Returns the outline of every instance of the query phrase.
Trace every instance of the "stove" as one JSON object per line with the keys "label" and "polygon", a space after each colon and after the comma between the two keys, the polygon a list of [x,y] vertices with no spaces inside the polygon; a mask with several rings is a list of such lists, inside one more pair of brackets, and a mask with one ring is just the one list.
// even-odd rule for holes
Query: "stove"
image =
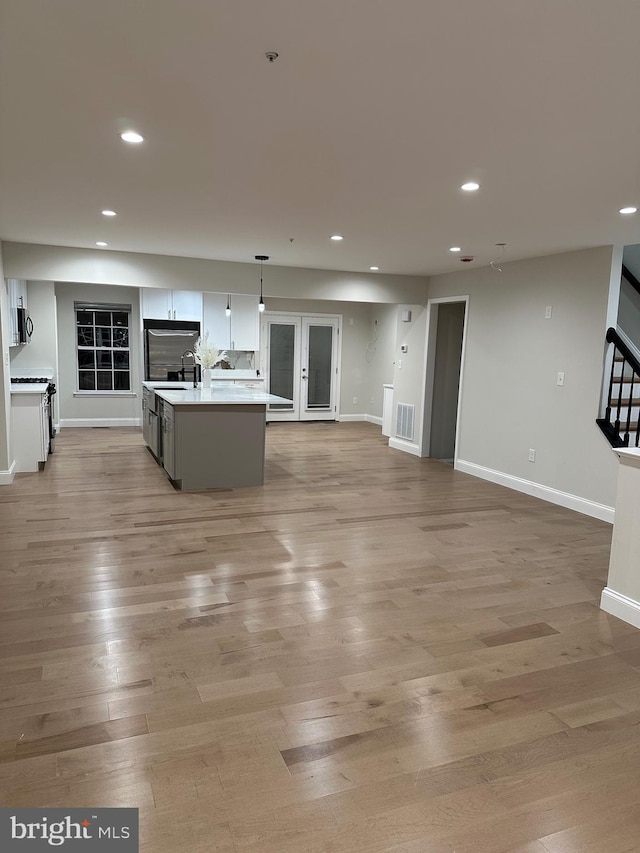
{"label": "stove", "polygon": [[54,417],[54,402],[53,398],[56,393],[56,386],[51,380],[50,376],[41,377],[32,376],[26,377],[22,376],[20,377],[11,377],[11,384],[43,384],[47,385],[46,396],[46,417],[48,422],[49,440],[49,453],[53,453],[54,449],[55,436]]}

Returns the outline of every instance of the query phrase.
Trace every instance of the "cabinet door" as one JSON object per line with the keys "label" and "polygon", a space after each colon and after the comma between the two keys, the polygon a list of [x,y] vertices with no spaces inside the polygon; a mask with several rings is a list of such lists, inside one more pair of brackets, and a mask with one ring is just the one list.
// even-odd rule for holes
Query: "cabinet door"
{"label": "cabinet door", "polygon": [[202,322],[202,293],[193,291],[174,291],[172,293],[172,315],[170,319]]}
{"label": "cabinet door", "polygon": [[174,411],[172,406],[165,402],[163,406],[163,417],[162,422],[163,436],[162,459],[163,466],[169,477],[173,480],[177,479],[176,462],[176,448]]}
{"label": "cabinet door", "polygon": [[159,320],[172,319],[172,308],[171,291],[158,288],[142,288],[142,313],[143,319],[157,319]]}
{"label": "cabinet door", "polygon": [[231,333],[230,350],[255,351],[260,350],[259,341],[259,324],[258,297],[251,295],[231,295]]}
{"label": "cabinet door", "polygon": [[205,292],[203,295],[203,332],[209,331],[209,340],[222,350],[231,349],[231,318],[226,316],[227,294],[222,294]]}

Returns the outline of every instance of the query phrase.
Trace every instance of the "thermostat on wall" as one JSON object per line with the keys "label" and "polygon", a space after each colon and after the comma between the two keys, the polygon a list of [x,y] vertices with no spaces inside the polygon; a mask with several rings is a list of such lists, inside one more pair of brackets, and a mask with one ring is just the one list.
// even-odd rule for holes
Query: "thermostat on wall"
{"label": "thermostat on wall", "polygon": [[403,310],[401,314],[401,318],[403,322],[410,322],[411,320],[411,310]]}

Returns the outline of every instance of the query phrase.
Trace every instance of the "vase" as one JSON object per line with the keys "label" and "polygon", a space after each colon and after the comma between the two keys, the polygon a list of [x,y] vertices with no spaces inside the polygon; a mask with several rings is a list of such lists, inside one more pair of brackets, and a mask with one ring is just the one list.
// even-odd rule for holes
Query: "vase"
{"label": "vase", "polygon": [[202,389],[211,389],[212,373],[212,368],[203,368],[202,373]]}

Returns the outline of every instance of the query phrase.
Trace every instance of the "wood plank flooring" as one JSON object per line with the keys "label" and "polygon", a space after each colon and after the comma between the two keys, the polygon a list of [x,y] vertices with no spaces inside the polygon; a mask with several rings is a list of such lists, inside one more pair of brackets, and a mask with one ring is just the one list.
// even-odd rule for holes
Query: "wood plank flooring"
{"label": "wood plank flooring", "polygon": [[0,804],[14,806],[132,806],[139,807],[143,853],[377,853],[623,853],[640,849],[640,632],[598,610],[598,600],[606,579],[611,530],[608,525],[457,472],[449,465],[392,451],[373,424],[271,424],[267,431],[266,484],[262,488],[176,493],[132,429],[64,430],[43,473],[18,476],[13,486],[0,489]]}

